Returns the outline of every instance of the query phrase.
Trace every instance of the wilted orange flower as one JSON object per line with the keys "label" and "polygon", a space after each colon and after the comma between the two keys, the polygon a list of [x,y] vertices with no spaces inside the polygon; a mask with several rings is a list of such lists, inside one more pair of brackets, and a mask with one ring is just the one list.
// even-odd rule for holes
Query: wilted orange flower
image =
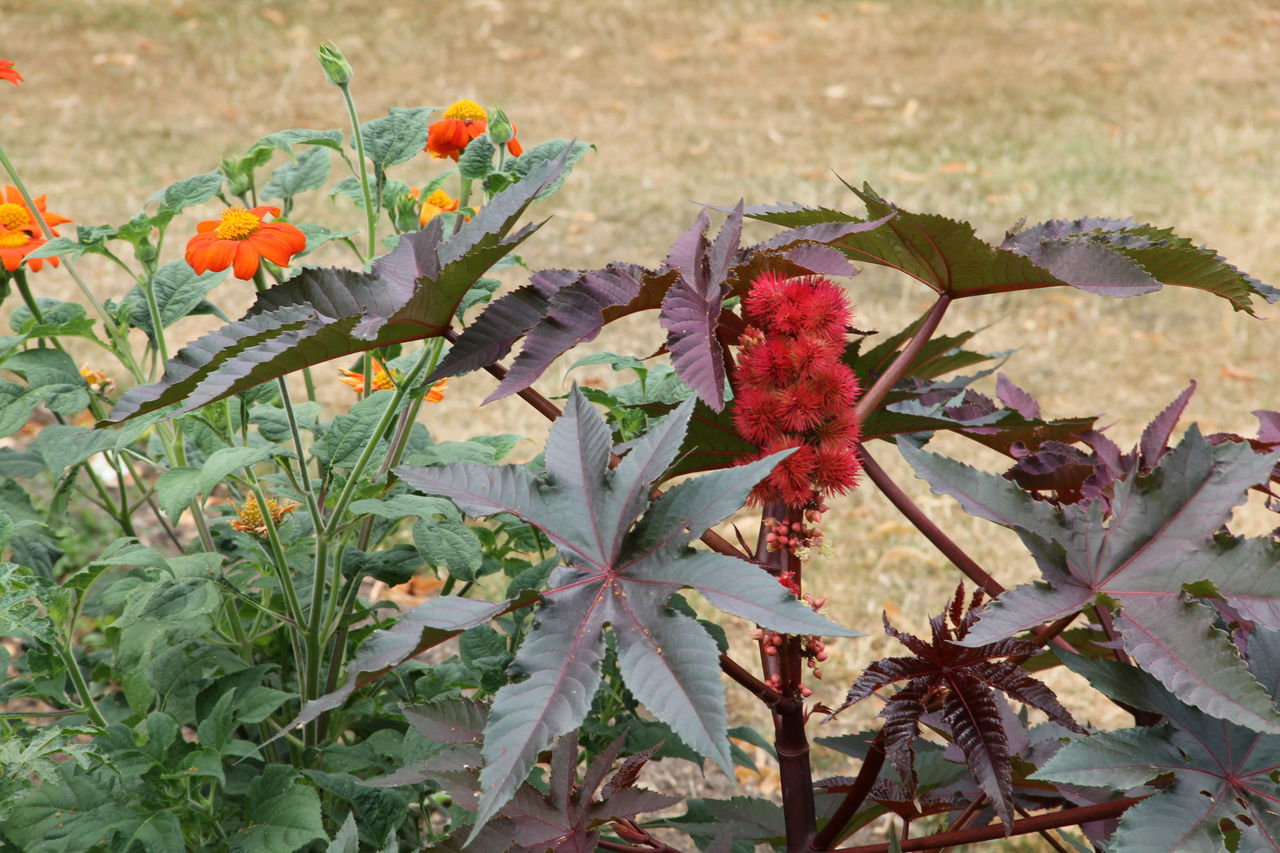
{"label": "wilted orange flower", "polygon": [[[42,236],[42,230],[23,199],[21,194],[15,186],[5,184],[5,194],[0,200],[0,228],[11,230],[23,230],[35,237]],[[59,235],[55,226],[71,222],[72,220],[46,210],[46,195],[41,195],[33,200],[38,211],[54,235]]]}
{"label": "wilted orange flower", "polygon": [[[255,494],[250,492],[241,507],[237,508],[238,520],[232,521],[230,526],[235,530],[249,533],[258,536],[264,536],[269,533]],[[280,525],[286,515],[296,510],[299,506],[296,502],[288,501],[281,503],[274,499],[267,499],[267,508],[274,525]]]}
{"label": "wilted orange flower", "polygon": [[[46,239],[34,237],[26,230],[12,230],[0,226],[0,262],[7,271],[14,272],[22,265],[28,254],[46,243]],[[30,259],[27,263],[31,271],[39,271],[46,260],[56,267],[59,263],[56,257]]]}
{"label": "wilted orange flower", "polygon": [[259,268],[260,258],[265,258],[282,267],[287,266],[293,255],[305,250],[306,237],[296,226],[281,222],[263,222],[263,216],[280,216],[280,207],[260,206],[249,209],[237,206],[225,210],[219,219],[200,222],[197,227],[198,233],[188,241],[185,259],[198,275],[208,270],[219,271],[232,265],[235,277],[244,280],[252,279]]}
{"label": "wilted orange flower", "polygon": [[17,71],[13,66],[14,62],[6,60],[0,60],[0,80],[6,80],[16,85],[22,82],[24,78]]}
{"label": "wilted orange flower", "polygon": [[437,189],[423,200],[420,215],[420,226],[424,226],[435,217],[444,212],[456,211],[459,206],[459,200],[450,196],[443,189]]}
{"label": "wilted orange flower", "polygon": [[[442,118],[430,125],[427,143],[424,148],[432,157],[441,159],[450,158],[457,161],[471,140],[487,131],[487,112],[475,101],[465,99],[454,103],[444,111]],[[510,155],[518,157],[524,152],[519,142],[513,137],[507,144]]]}
{"label": "wilted orange flower", "polygon": [[[395,370],[388,371],[384,362],[374,359],[374,370],[371,378],[373,390],[388,390],[395,387],[394,380],[400,379],[400,372]],[[340,381],[350,387],[357,393],[362,393],[364,389],[364,378],[361,372],[343,369],[339,369]]]}
{"label": "wilted orange flower", "polygon": [[443,400],[446,388],[447,379],[440,379],[431,386],[424,398],[426,402],[435,403]]}
{"label": "wilted orange flower", "polygon": [[114,386],[114,381],[110,378],[102,371],[86,363],[79,368],[79,372],[89,386],[91,390],[98,392],[106,392],[111,390]]}

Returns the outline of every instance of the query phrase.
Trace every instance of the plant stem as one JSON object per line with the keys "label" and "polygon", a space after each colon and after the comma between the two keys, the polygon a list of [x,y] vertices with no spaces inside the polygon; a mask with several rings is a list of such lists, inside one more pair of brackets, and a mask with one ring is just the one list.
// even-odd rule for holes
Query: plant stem
{"label": "plant stem", "polygon": [[375,438],[367,444],[350,473],[340,493],[329,521],[323,531],[323,536],[332,537],[342,519],[347,507],[351,501],[360,478],[377,448],[380,438],[390,425],[403,398],[419,377],[430,359],[433,347],[424,347],[418,359],[405,377],[397,386],[392,397],[372,433]]}
{"label": "plant stem", "polygon": [[[900,848],[903,852],[933,850],[944,846],[974,843],[1087,823],[1117,817],[1144,798],[1134,797],[1088,806],[1070,808],[1047,814],[1017,820],[1010,826],[996,825],[949,831],[903,841]],[[874,844],[854,847],[839,848],[831,853],[889,853],[889,844]]]}
{"label": "plant stem", "polygon": [[879,406],[910,367],[917,355],[933,334],[950,304],[952,297],[948,294],[941,294],[922,324],[905,347],[895,358],[889,367],[859,399],[855,407],[855,416],[858,423],[864,422]]}
{"label": "plant stem", "polygon": [[369,184],[369,176],[361,127],[354,100],[350,91],[349,83],[339,84],[349,115],[357,154],[359,174],[366,214],[368,235],[368,250],[366,260],[371,260],[376,252],[377,211],[374,206]]}
{"label": "plant stem", "polygon": [[753,694],[772,710],[776,705],[785,700],[783,696],[756,677],[726,654],[721,654],[719,658],[721,670],[733,680]]}
{"label": "plant stem", "polygon": [[59,651],[83,705],[83,711],[98,726],[105,727],[107,722],[96,705],[89,687],[72,652],[67,646],[59,644]]}
{"label": "plant stem", "polygon": [[993,598],[1004,592],[1005,588],[980,567],[974,560],[939,528],[906,494],[873,459],[863,444],[861,451],[863,469],[872,481],[891,503],[964,574]]}

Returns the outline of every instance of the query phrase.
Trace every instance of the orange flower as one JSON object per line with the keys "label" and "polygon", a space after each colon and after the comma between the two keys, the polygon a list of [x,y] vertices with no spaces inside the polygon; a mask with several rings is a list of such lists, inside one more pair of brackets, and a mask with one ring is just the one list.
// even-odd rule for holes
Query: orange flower
{"label": "orange flower", "polygon": [[426,402],[435,403],[443,400],[446,387],[447,379],[441,379],[434,383],[428,391],[424,398]]}
{"label": "orange flower", "polygon": [[[37,221],[33,216],[17,188],[11,185],[5,185],[5,193],[0,199],[0,228],[11,230],[23,230],[35,237],[41,236],[42,232]],[[55,226],[71,222],[71,219],[46,211],[45,194],[34,199],[36,208],[54,235],[59,235]]]}
{"label": "orange flower", "polygon": [[265,215],[280,216],[280,208],[272,206],[260,206],[249,209],[237,206],[225,210],[219,219],[200,222],[197,228],[198,233],[188,241],[185,258],[197,275],[209,270],[218,271],[233,265],[234,276],[243,280],[252,279],[259,268],[260,257],[283,267],[287,266],[294,255],[306,248],[306,237],[296,226],[281,222],[263,222]]}
{"label": "orange flower", "polygon": [[423,200],[420,216],[420,226],[424,226],[435,217],[444,212],[456,211],[459,206],[459,200],[450,196],[443,190],[437,189]]}
{"label": "orange flower", "polygon": [[22,82],[24,78],[21,75],[13,66],[14,62],[6,60],[0,60],[0,80],[6,80],[16,85]]}
{"label": "orange flower", "polygon": [[[471,140],[487,131],[487,113],[477,102],[465,99],[454,103],[444,111],[442,118],[430,125],[427,143],[424,149],[434,158],[450,158],[457,161]],[[508,151],[513,156],[519,157],[523,152],[522,145],[513,137],[508,143]]]}
{"label": "orange flower", "polygon": [[[399,371],[388,371],[384,362],[374,359],[374,371],[371,378],[373,390],[388,390],[395,387],[394,381],[400,378]],[[357,393],[364,393],[364,378],[361,372],[343,369],[339,369],[340,377],[339,381],[349,386]]]}
{"label": "orange flower", "polygon": [[114,381],[101,370],[94,367],[87,363],[79,367],[79,372],[92,391],[106,393],[114,388]]}
{"label": "orange flower", "polygon": [[[11,230],[0,226],[0,262],[6,271],[15,272],[23,263],[26,255],[47,242],[46,239],[34,237],[25,230]],[[57,257],[51,258],[37,258],[26,261],[32,271],[39,271],[46,259],[56,267],[59,262]]]}

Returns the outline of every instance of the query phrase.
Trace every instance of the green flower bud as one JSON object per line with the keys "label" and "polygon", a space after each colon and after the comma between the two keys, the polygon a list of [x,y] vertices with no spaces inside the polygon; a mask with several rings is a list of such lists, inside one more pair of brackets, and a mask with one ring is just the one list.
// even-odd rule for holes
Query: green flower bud
{"label": "green flower bud", "polygon": [[494,106],[489,110],[488,129],[487,131],[491,141],[497,146],[503,146],[515,137],[514,129],[507,116],[501,107]]}
{"label": "green flower bud", "polygon": [[328,79],[333,85],[345,86],[353,76],[353,69],[341,52],[333,42],[327,42],[322,44],[317,51],[317,56]]}
{"label": "green flower bud", "polygon": [[227,188],[232,196],[243,197],[248,193],[252,185],[250,170],[243,169],[240,162],[233,159],[223,158],[220,170],[227,180]]}

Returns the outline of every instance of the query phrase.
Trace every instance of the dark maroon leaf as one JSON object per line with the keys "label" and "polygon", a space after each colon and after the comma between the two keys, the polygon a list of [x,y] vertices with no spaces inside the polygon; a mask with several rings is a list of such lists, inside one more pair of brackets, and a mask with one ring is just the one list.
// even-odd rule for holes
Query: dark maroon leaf
{"label": "dark maroon leaf", "polygon": [[885,632],[904,644],[916,657],[885,658],[872,664],[854,683],[837,713],[895,682],[906,682],[888,700],[880,715],[886,721],[882,730],[887,759],[897,771],[910,798],[916,792],[917,780],[913,746],[919,734],[921,721],[932,708],[938,707],[975,778],[1007,825],[1012,822],[1012,772],[1008,734],[995,690],[1045,711],[1053,720],[1076,731],[1083,732],[1050,689],[1004,658],[1034,654],[1038,647],[1022,641],[1009,639],[972,647],[957,645],[968,633],[976,620],[980,598],[976,593],[966,609],[963,590],[960,586],[944,614],[931,619],[932,636],[929,642],[894,628],[885,616]]}
{"label": "dark maroon leaf", "polygon": [[695,620],[665,611],[665,602],[679,587],[692,587],[722,609],[782,632],[837,636],[854,634],[816,615],[758,566],[716,553],[689,549],[688,544],[739,508],[750,491],[783,455],[681,482],[656,501],[650,501],[650,488],[677,457],[694,405],[692,397],[634,442],[616,467],[610,469],[610,432],[602,418],[575,386],[564,413],[552,427],[545,454],[546,474],[536,476],[523,467],[463,463],[433,468],[399,467],[396,472],[411,488],[451,498],[463,512],[474,516],[508,512],[541,529],[559,549],[562,563],[553,573],[534,627],[518,651],[512,671],[529,677],[505,685],[496,695],[485,732],[479,825],[496,813],[525,778],[537,755],[554,737],[577,728],[587,713],[600,678],[604,625],[608,623],[616,639],[622,677],[633,694],[693,748],[731,770],[718,651],[713,640]]}
{"label": "dark maroon leaf", "polygon": [[1149,473],[1131,470],[1115,482],[1107,516],[1101,501],[1056,507],[1036,501],[1008,481],[900,442],[900,450],[919,475],[929,481],[936,493],[954,495],[968,511],[1016,530],[1042,570],[1043,580],[1008,591],[993,603],[962,643],[984,645],[1072,614],[1093,603],[1121,610],[1117,626],[1128,654],[1184,700],[1207,712],[1260,731],[1280,732],[1280,714],[1233,650],[1226,634],[1214,626],[1214,612],[1186,598],[1184,587],[1202,591],[1206,583],[1247,618],[1280,628],[1280,574],[1260,569],[1280,564],[1280,548],[1264,539],[1238,541],[1215,536],[1253,486],[1267,481],[1280,452],[1258,453],[1246,442],[1209,443],[1193,425],[1176,448],[1166,453]]}
{"label": "dark maroon leaf", "polygon": [[1039,404],[1031,395],[1008,379],[1004,373],[997,373],[997,396],[1005,406],[1017,412],[1028,420],[1041,418],[1041,410]]}
{"label": "dark maroon leaf", "polygon": [[1139,444],[1139,458],[1141,466],[1145,468],[1154,468],[1167,449],[1172,432],[1196,388],[1196,383],[1192,380],[1188,387],[1144,429]]}

